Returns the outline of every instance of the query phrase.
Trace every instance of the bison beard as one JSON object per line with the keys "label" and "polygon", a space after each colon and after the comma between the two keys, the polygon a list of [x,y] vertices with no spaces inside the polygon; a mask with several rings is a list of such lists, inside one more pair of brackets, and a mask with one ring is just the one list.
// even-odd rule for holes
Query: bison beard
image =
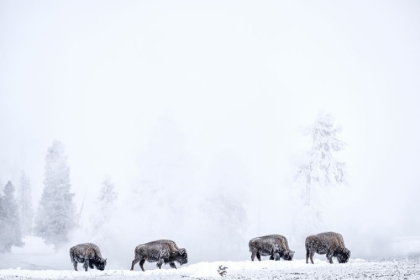
{"label": "bison beard", "polygon": [[145,271],[143,266],[146,260],[149,262],[157,262],[157,266],[160,270],[163,263],[169,263],[171,267],[176,269],[175,261],[182,265],[188,263],[188,258],[186,249],[182,248],[178,248],[174,241],[168,240],[159,240],[140,245],[135,248],[135,257],[132,263],[131,270],[133,270],[135,264],[139,262],[139,265],[143,272]]}
{"label": "bison beard", "polygon": [[346,263],[350,259],[351,251],[346,248],[344,242],[342,235],[337,233],[331,232],[325,232],[316,235],[308,236],[305,241],[306,255],[306,263],[308,263],[308,259],[310,258],[312,264],[314,264],[313,257],[315,253],[322,254],[326,254],[327,259],[331,264],[333,263],[332,258],[336,257],[339,263]]}
{"label": "bison beard", "polygon": [[90,243],[86,243],[84,244],[80,244],[70,248],[70,257],[73,264],[75,270],[77,271],[77,264],[82,262],[85,269],[86,272],[89,266],[92,270],[95,266],[99,270],[104,270],[108,259],[103,259],[100,251],[98,246],[94,244]]}

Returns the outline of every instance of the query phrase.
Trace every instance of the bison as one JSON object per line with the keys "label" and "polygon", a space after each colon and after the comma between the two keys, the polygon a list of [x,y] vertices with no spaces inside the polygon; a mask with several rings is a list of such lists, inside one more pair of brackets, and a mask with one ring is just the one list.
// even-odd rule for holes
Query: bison
{"label": "bison", "polygon": [[312,235],[307,237],[305,242],[306,252],[306,263],[308,263],[308,257],[314,265],[313,257],[315,253],[322,254],[326,254],[329,263],[333,264],[332,257],[336,257],[339,263],[345,263],[350,259],[351,251],[345,247],[344,241],[342,235],[338,233],[332,232],[325,232],[316,235]]}
{"label": "bison", "polygon": [[157,266],[160,270],[163,263],[169,263],[171,267],[176,269],[175,261],[182,265],[188,263],[188,258],[186,249],[182,248],[178,248],[175,242],[170,240],[158,240],[143,244],[139,245],[134,249],[135,257],[132,263],[131,270],[133,270],[136,263],[140,262],[139,265],[143,272],[144,270],[143,265],[147,259],[148,262],[157,262]]}
{"label": "bison", "polygon": [[99,270],[103,271],[105,268],[108,259],[103,259],[99,248],[97,245],[90,243],[83,243],[85,244],[80,244],[70,248],[70,257],[73,264],[75,270],[77,271],[77,264],[82,262],[85,269],[86,272],[89,266],[92,270],[95,266]]}
{"label": "bison", "polygon": [[259,261],[261,261],[261,256],[270,256],[270,260],[278,261],[281,257],[285,260],[291,261],[293,258],[295,252],[290,250],[288,244],[287,240],[284,236],[280,235],[269,235],[265,236],[259,237],[249,240],[249,249],[252,254],[251,256],[251,260],[254,261],[256,255]]}

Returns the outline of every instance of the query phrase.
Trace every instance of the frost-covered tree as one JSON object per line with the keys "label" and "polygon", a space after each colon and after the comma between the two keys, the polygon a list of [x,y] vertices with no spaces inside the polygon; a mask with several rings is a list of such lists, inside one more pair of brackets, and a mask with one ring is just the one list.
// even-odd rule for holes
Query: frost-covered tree
{"label": "frost-covered tree", "polygon": [[0,232],[1,230],[0,239],[0,252],[10,252],[12,246],[16,246],[20,247],[23,245],[22,241],[22,237],[19,218],[18,208],[14,194],[15,190],[13,184],[9,181],[6,185],[4,189],[4,195],[0,197]]}
{"label": "frost-covered tree", "polygon": [[115,185],[107,178],[102,184],[99,195],[97,201],[96,207],[97,209],[91,218],[93,225],[93,229],[95,232],[101,227],[108,221],[109,221],[111,217],[115,211],[115,203],[118,197],[118,193],[115,190]]}
{"label": "frost-covered tree", "polygon": [[305,206],[310,206],[312,201],[312,192],[314,192],[317,187],[326,188],[326,187],[339,185],[345,183],[345,170],[344,172],[345,163],[340,161],[334,157],[334,153],[344,149],[345,143],[337,138],[337,134],[341,132],[341,128],[334,125],[334,120],[332,116],[328,114],[320,114],[317,119],[307,130],[307,132],[311,138],[312,145],[310,149],[306,154],[302,163],[298,166],[297,171],[295,176],[295,180],[302,189],[302,197]]}
{"label": "frost-covered tree", "polygon": [[339,132],[341,132],[341,128],[334,125],[334,118],[329,114],[319,114],[315,122],[304,131],[311,137],[311,148],[306,152],[296,170],[294,178],[294,185],[299,192],[299,198],[296,205],[300,208],[297,214],[301,216],[296,220],[300,227],[304,226],[308,229],[314,230],[321,229],[323,224],[322,213],[322,209],[324,206],[330,187],[341,185],[346,183],[345,163],[339,160],[335,157],[335,153],[344,149],[345,143],[337,137]]}
{"label": "frost-covered tree", "polygon": [[[122,239],[120,241],[121,229],[118,225],[121,214],[116,204],[118,199],[118,194],[115,189],[115,185],[107,177],[102,184],[97,198],[95,202],[94,212],[91,216],[88,230],[90,233],[91,241],[95,243],[104,244],[102,245],[104,251],[110,250],[121,245]],[[120,258],[123,258],[121,254]]]}
{"label": "frost-covered tree", "polygon": [[[89,241],[94,243],[101,244],[101,250],[106,251],[113,251],[117,259],[124,259],[125,255],[119,251],[115,251],[115,248],[121,247],[126,240],[127,232],[124,231],[123,227],[127,225],[126,220],[121,218],[124,214],[124,208],[119,208],[117,204],[118,202],[118,195],[114,183],[107,177],[102,184],[94,204],[93,213],[90,217],[90,221],[86,229],[90,236]],[[121,237],[123,233],[124,238]]]}
{"label": "frost-covered tree", "polygon": [[18,194],[17,198],[19,210],[22,233],[23,237],[24,236],[30,235],[32,231],[33,217],[33,208],[32,203],[31,186],[28,178],[23,171],[20,178],[19,186],[17,194]]}
{"label": "frost-covered tree", "polygon": [[36,235],[44,238],[47,244],[53,244],[58,247],[67,240],[68,234],[75,226],[76,217],[75,210],[75,205],[73,201],[74,194],[69,191],[71,187],[69,173],[69,168],[67,164],[67,158],[64,152],[64,147],[62,143],[58,141],[54,141],[52,145],[47,151],[45,169],[44,188],[39,205],[35,221],[34,231]]}

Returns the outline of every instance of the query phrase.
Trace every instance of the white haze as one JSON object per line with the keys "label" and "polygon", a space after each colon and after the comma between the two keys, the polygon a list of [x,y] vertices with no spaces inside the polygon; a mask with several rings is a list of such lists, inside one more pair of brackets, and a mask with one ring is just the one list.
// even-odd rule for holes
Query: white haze
{"label": "white haze", "polygon": [[[120,196],[117,209],[120,216],[113,226],[119,240],[103,255],[113,255],[128,267],[133,255],[134,246],[158,238],[173,238],[190,252],[191,261],[234,259],[249,259],[247,240],[258,235],[277,233],[290,237],[290,179],[295,158],[309,147],[309,140],[300,134],[301,128],[313,122],[320,110],[331,113],[343,128],[340,138],[348,144],[338,156],[347,163],[350,184],[332,192],[332,205],[325,215],[328,228],[342,233],[353,257],[378,258],[407,254],[405,247],[398,250],[389,244],[402,236],[420,236],[419,198],[420,194],[420,109],[420,32],[419,3],[415,1],[326,1],[320,2],[226,1],[1,1],[0,7],[0,183],[2,188],[9,179],[16,184],[23,169],[31,180],[35,210],[42,192],[46,150],[56,138],[65,144],[72,186],[78,210],[86,194],[80,225],[87,227],[102,182],[108,175]],[[226,191],[241,200],[247,208],[248,221],[240,253],[217,255],[217,246],[194,255],[197,237],[194,231],[148,236],[136,234],[137,229],[149,226],[132,211],[132,192],[146,176],[159,176],[161,163],[174,172],[165,184],[170,185],[174,200],[188,204],[219,190],[213,186],[226,185]],[[159,229],[166,213],[172,210],[161,205],[149,211]],[[302,258],[304,241],[292,248]],[[89,236],[76,236],[71,242],[86,242]],[[218,244],[222,242],[215,237],[208,244]]]}

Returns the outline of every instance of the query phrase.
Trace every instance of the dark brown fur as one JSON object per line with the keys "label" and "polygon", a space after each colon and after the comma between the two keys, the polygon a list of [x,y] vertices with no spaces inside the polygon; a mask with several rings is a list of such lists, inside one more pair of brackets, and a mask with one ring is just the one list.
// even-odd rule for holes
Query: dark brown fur
{"label": "dark brown fur", "polygon": [[285,260],[292,260],[294,255],[294,251],[290,251],[287,240],[284,236],[280,235],[269,235],[265,236],[259,237],[249,240],[249,249],[252,254],[251,259],[253,262],[256,256],[259,261],[261,261],[261,256],[270,256],[270,260],[279,260],[281,257]]}
{"label": "dark brown fur", "polygon": [[135,264],[139,262],[140,268],[144,271],[143,265],[147,259],[148,262],[157,262],[157,266],[160,270],[163,263],[169,263],[171,267],[176,269],[175,261],[182,265],[188,262],[188,258],[186,249],[182,248],[179,249],[174,241],[168,240],[157,240],[149,243],[138,245],[135,249],[135,257],[132,263],[131,270],[133,270]]}
{"label": "dark brown fur", "polygon": [[92,243],[83,243],[85,244],[80,244],[70,248],[70,257],[73,264],[75,270],[77,271],[77,264],[82,262],[86,272],[89,266],[92,270],[95,267],[100,270],[104,270],[106,265],[107,259],[103,259],[100,251],[98,246]]}
{"label": "dark brown fur", "polygon": [[308,262],[309,257],[313,265],[313,257],[315,253],[322,254],[326,254],[327,259],[331,264],[333,263],[332,258],[337,256],[339,263],[345,263],[349,260],[351,252],[345,246],[343,238],[341,234],[332,232],[326,232],[315,235],[307,236],[305,243],[306,253],[306,264]]}

